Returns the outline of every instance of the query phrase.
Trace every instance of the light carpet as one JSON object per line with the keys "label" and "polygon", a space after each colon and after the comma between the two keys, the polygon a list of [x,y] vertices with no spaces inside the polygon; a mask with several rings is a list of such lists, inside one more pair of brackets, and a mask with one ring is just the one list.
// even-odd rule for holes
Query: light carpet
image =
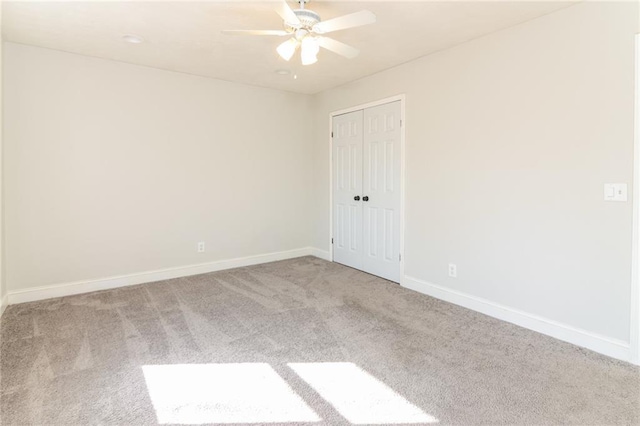
{"label": "light carpet", "polygon": [[310,256],[296,259],[39,302],[9,306],[1,320],[0,349],[1,379],[0,420],[3,425],[50,424],[60,425],[91,424],[145,425],[164,424],[523,424],[640,425],[640,369],[633,366],[403,288],[392,282]]}

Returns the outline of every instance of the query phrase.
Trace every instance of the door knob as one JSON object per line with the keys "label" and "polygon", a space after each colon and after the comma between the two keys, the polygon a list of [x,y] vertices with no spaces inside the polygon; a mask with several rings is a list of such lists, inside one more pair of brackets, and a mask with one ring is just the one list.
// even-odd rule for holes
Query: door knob
{"label": "door knob", "polygon": [[360,196],[355,196],[354,199],[355,201],[359,201],[360,200]]}
{"label": "door knob", "polygon": [[368,200],[369,202],[369,197],[368,196],[364,196],[363,199],[363,201],[367,202]]}

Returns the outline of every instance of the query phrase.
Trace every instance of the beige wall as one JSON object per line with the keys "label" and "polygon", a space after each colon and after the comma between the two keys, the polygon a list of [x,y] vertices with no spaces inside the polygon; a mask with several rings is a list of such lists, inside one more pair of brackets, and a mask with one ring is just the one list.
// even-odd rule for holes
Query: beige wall
{"label": "beige wall", "polygon": [[[310,239],[311,144],[308,135],[308,123],[313,122],[308,97],[10,43],[5,43],[5,168],[7,276],[9,291],[208,262],[308,247]],[[196,253],[196,243],[205,240],[208,250],[203,254]]]}
{"label": "beige wall", "polygon": [[[632,182],[634,91],[634,34],[637,28],[638,12],[636,3],[584,3],[482,38],[320,94],[316,96],[315,203],[315,246],[328,250],[329,169],[327,128],[330,112],[402,93],[406,93],[406,275],[620,341],[629,342],[632,203],[603,202],[604,182]],[[457,263],[458,279],[448,278],[447,263]]]}
{"label": "beige wall", "polygon": [[[9,291],[314,246],[328,251],[328,124],[329,112],[402,93],[406,93],[406,275],[616,340],[629,341],[632,203],[604,203],[602,185],[606,182],[632,182],[633,151],[634,39],[640,14],[636,3],[584,3],[311,97],[251,87],[9,43],[4,44],[6,274]],[[458,279],[450,279],[445,272],[450,261],[458,265]],[[207,253],[196,254],[196,242],[207,242]]]}
{"label": "beige wall", "polygon": [[3,214],[4,210],[3,189],[2,153],[3,149],[3,111],[2,107],[3,101],[2,91],[3,83],[2,67],[3,61],[2,44],[2,0],[0,0],[0,315],[6,306],[7,300],[5,298],[7,294],[6,283],[4,277],[4,237]]}

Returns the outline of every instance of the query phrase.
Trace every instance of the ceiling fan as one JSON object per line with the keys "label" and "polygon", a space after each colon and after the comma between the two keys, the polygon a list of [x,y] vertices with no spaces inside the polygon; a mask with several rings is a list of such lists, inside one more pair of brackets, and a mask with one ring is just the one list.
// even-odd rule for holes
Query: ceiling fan
{"label": "ceiling fan", "polygon": [[331,38],[324,36],[324,34],[349,28],[375,23],[377,17],[371,12],[366,10],[323,21],[317,13],[304,7],[311,0],[297,0],[300,8],[295,10],[291,9],[285,0],[277,6],[276,11],[284,20],[284,30],[225,30],[221,33],[228,35],[255,35],[278,36],[291,36],[287,40],[279,45],[276,50],[281,57],[287,61],[291,59],[299,47],[301,51],[301,61],[303,65],[309,65],[317,62],[317,56],[320,46],[347,58],[354,58],[359,54],[359,50],[353,47]]}

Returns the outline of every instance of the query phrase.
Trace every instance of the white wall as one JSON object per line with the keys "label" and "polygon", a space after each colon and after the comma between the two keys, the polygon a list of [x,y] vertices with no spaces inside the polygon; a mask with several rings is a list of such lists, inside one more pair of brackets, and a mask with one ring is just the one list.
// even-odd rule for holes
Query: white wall
{"label": "white wall", "polygon": [[[406,96],[406,275],[412,279],[516,310],[625,346],[629,342],[632,203],[604,203],[601,190],[604,182],[632,182],[634,95],[634,40],[640,14],[635,3],[584,3],[311,97],[251,87],[9,43],[4,44],[6,278],[9,293],[40,287],[314,246],[323,251],[329,248],[328,120],[330,112],[405,92]],[[451,279],[445,274],[449,261],[458,264],[458,279]],[[207,253],[195,253],[196,241],[207,241]]]}
{"label": "white wall", "polygon": [[[632,203],[603,202],[604,182],[632,182],[634,126],[634,34],[639,26],[636,3],[583,3],[580,4],[320,94],[316,96],[315,203],[315,246],[327,251],[329,230],[328,213],[329,188],[328,129],[330,112],[402,93],[406,93],[406,276],[529,314],[628,346],[630,329],[630,290]],[[447,277],[447,263],[457,263],[458,279]]]}
{"label": "white wall", "polygon": [[[312,147],[307,128],[312,119],[309,97],[10,43],[5,43],[5,170],[7,281],[9,292],[45,286],[309,247]],[[196,252],[196,242],[205,241],[208,249],[203,255]]]}
{"label": "white wall", "polygon": [[3,214],[4,210],[3,189],[2,181],[3,181],[2,161],[3,143],[3,111],[2,106],[3,102],[2,89],[3,85],[2,70],[3,59],[2,46],[2,1],[0,0],[0,314],[1,316],[8,303],[6,286],[4,276],[4,237]]}
{"label": "white wall", "polygon": [[631,315],[631,338],[632,360],[635,364],[640,365],[640,253],[640,230],[638,229],[640,225],[640,204],[638,201],[640,197],[640,90],[640,16],[638,20],[639,26],[639,32],[636,36],[636,61],[635,76],[636,80],[635,89],[635,128],[634,161],[634,179],[633,198],[635,201],[633,204],[633,217],[632,274]]}

